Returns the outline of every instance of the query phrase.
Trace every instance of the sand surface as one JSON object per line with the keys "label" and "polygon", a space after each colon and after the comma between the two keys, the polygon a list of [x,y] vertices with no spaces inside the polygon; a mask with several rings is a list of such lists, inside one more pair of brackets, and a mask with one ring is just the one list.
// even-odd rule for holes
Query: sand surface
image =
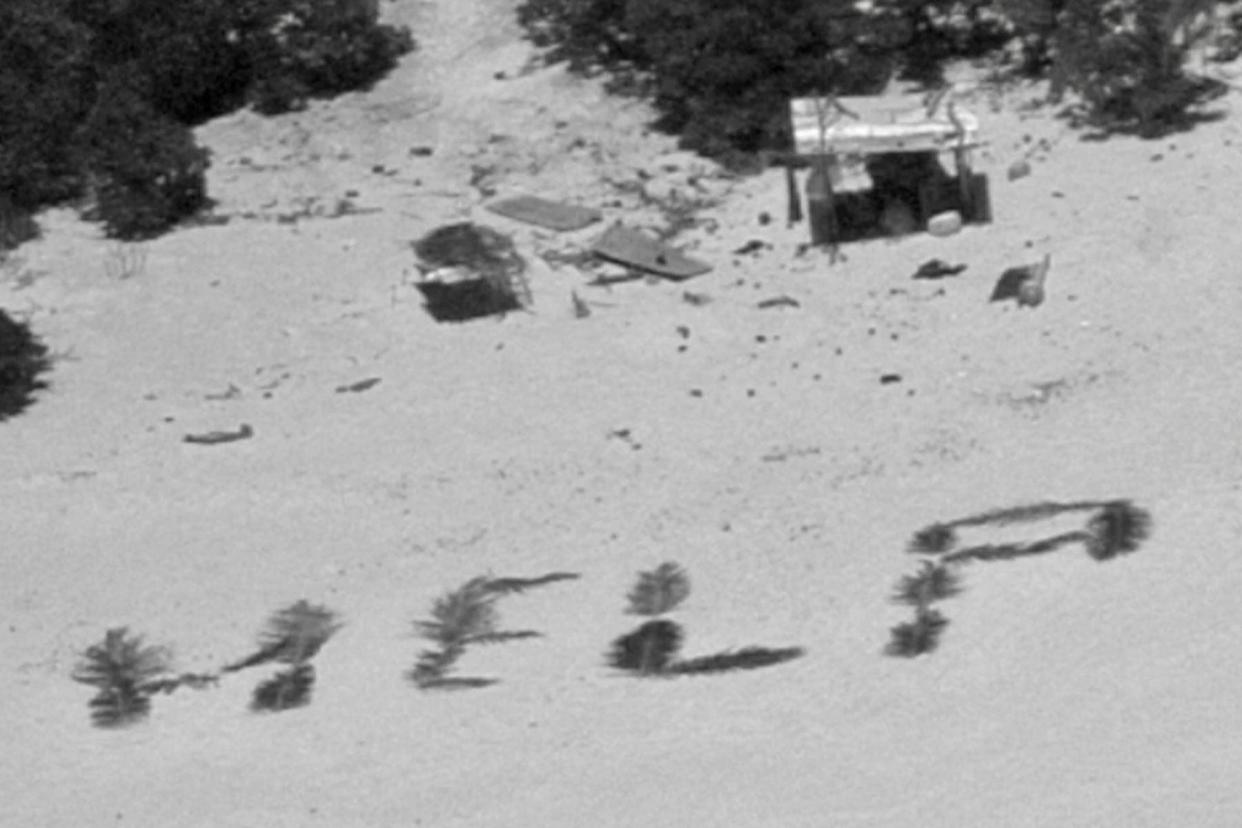
{"label": "sand surface", "polygon": [[[395,1],[385,14],[411,26],[422,46],[376,88],[273,119],[238,112],[199,130],[214,154],[209,188],[228,224],[180,230],[132,251],[64,211],[41,216],[45,238],[22,248],[0,276],[0,306],[22,315],[60,358],[36,406],[0,427],[1,732],[0,825],[249,828],[459,826],[1236,826],[1242,824],[1242,622],[1242,403],[1239,92],[1211,104],[1220,117],[1169,139],[1085,141],[1038,102],[1041,87],[963,88],[990,142],[977,161],[991,176],[995,223],[943,239],[923,235],[798,254],[807,226],[786,227],[783,175],[733,178],[648,130],[650,110],[555,68],[532,70],[508,0]],[[1099,564],[1074,546],[1043,557],[968,567],[939,651],[910,661],[883,656],[889,628],[910,614],[888,600],[895,580],[917,567],[904,544],[923,525],[1030,501],[1128,498],[1152,514],[1153,534],[1136,554]],[[246,709],[257,673],[156,699],[148,721],[116,732],[90,726],[87,689],[68,678],[80,653],[117,625],[174,647],[179,670],[211,670],[248,652],[267,614],[300,598],[332,607],[347,624],[315,659],[319,679],[310,706],[267,716]],[[532,193],[602,209],[606,220],[662,227],[658,199],[676,189],[703,205],[678,242],[715,269],[687,283],[639,280],[600,287],[569,263],[605,225],[570,234],[545,231],[485,212],[490,195]],[[411,242],[440,224],[473,219],[511,235],[530,263],[531,311],[456,325],[436,324],[422,306]],[[767,669],[664,681],[621,676],[602,661],[610,640],[636,626],[624,599],[637,573],[668,559],[688,570],[694,591],[677,613],[691,656],[752,645],[805,647],[805,658]],[[460,671],[500,682],[460,693],[419,691],[404,677],[422,646],[412,627],[438,596],[478,574],[531,577],[553,570],[582,576],[501,601],[503,624],[544,637],[469,650]],[[1034,310],[986,301],[1001,271],[1052,254],[1047,301]],[[183,436],[245,425],[252,439],[206,447]],[[930,257],[969,266],[939,282],[910,277]],[[1009,182],[1007,165],[1026,156],[1033,174]],[[371,377],[380,381],[361,393],[336,390]],[[758,308],[779,295],[799,305]],[[572,292],[592,310],[575,317]]]}

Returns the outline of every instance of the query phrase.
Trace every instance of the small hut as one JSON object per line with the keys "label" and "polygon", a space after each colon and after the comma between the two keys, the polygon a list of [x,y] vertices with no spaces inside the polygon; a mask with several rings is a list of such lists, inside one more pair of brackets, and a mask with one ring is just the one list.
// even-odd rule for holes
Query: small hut
{"label": "small hut", "polygon": [[[990,223],[991,207],[987,176],[972,170],[972,150],[980,145],[978,119],[957,105],[946,88],[925,101],[915,96],[797,98],[790,103],[795,150],[790,165],[811,167],[807,185],[813,244],[829,244],[881,234],[894,235],[925,230],[931,217],[951,210],[960,213],[963,223]],[[951,174],[942,166],[941,157],[948,153],[956,166]],[[791,173],[791,188],[797,185]]]}

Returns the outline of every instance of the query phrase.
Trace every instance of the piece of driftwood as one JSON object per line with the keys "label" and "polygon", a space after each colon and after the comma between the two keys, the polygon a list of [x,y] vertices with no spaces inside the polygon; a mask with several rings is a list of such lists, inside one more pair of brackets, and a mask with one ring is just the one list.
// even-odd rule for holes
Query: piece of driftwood
{"label": "piece of driftwood", "polygon": [[687,256],[680,251],[656,240],[639,230],[616,224],[611,227],[594,243],[592,250],[598,257],[639,270],[676,280],[681,280],[709,272],[713,268],[709,264]]}
{"label": "piece of driftwood", "polygon": [[335,389],[335,393],[354,393],[366,391],[379,383],[381,379],[377,377],[372,377],[348,384],[339,386]]}
{"label": "piece of driftwood", "polygon": [[183,441],[192,444],[211,445],[231,442],[252,437],[254,432],[250,424],[243,424],[235,431],[214,431],[197,434],[188,434],[184,436]]}
{"label": "piece of driftwood", "polygon": [[534,196],[524,195],[494,201],[486,207],[490,211],[516,220],[559,231],[570,231],[580,229],[601,220],[603,214],[596,209],[552,201]]}
{"label": "piece of driftwood", "polygon": [[939,259],[930,259],[922,264],[913,275],[913,279],[937,279],[960,274],[968,267],[964,264],[951,265]]}

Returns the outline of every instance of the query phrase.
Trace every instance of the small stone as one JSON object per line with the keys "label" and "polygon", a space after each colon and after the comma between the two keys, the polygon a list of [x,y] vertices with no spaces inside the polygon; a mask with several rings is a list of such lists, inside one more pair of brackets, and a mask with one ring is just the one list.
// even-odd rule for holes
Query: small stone
{"label": "small stone", "polygon": [[1017,180],[1031,175],[1031,166],[1029,162],[1025,160],[1020,160],[1011,164],[1008,169],[1007,176],[1009,181]]}
{"label": "small stone", "polygon": [[928,220],[927,229],[931,235],[939,237],[946,237],[957,233],[962,227],[962,215],[956,211],[948,211],[933,216]]}

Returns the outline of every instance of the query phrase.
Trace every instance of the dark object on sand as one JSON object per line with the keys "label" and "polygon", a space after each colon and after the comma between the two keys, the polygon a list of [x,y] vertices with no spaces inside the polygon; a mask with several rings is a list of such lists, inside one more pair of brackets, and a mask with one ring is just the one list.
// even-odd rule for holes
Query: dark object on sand
{"label": "dark object on sand", "polygon": [[711,265],[684,255],[678,250],[655,240],[638,230],[615,224],[606,231],[594,244],[592,250],[598,257],[636,269],[676,280],[680,280],[703,274],[712,270]]}
{"label": "dark object on sand", "polygon": [[281,671],[259,684],[253,691],[251,705],[253,711],[279,712],[309,704],[315,678],[314,666],[308,663],[299,663],[286,670]]}
{"label": "dark object on sand", "polygon": [[551,201],[537,197],[524,195],[500,200],[487,205],[487,209],[495,213],[520,221],[560,231],[571,231],[580,229],[600,220],[602,216],[601,212],[594,209]]}
{"label": "dark object on sand", "polygon": [[938,645],[940,637],[949,622],[936,609],[919,608],[913,622],[904,622],[891,628],[891,639],[885,650],[887,655],[911,658],[934,651]]}
{"label": "dark object on sand", "polygon": [[800,307],[800,303],[795,299],[787,295],[782,295],[759,301],[757,304],[758,309],[765,309],[777,307],[791,307],[796,308]]}
{"label": "dark object on sand", "polygon": [[47,354],[47,348],[36,339],[25,324],[14,321],[0,308],[0,421],[20,413],[33,402],[33,392],[47,387],[47,383],[38,377],[50,367],[51,362]]}
{"label": "dark object on sand", "polygon": [[787,213],[787,226],[791,227],[803,220],[803,213],[795,174],[792,162],[785,164],[786,183],[788,204]]}
{"label": "dark object on sand", "polygon": [[752,239],[740,247],[732,251],[734,255],[747,255],[760,252],[771,247],[768,243],[760,240]]}
{"label": "dark object on sand", "polygon": [[1040,263],[1009,268],[1003,273],[998,281],[990,298],[992,302],[1015,299],[1020,307],[1035,307],[1041,304],[1045,297],[1045,284],[1050,265],[1050,254],[1046,254]]}
{"label": "dark object on sand", "polygon": [[668,672],[679,675],[691,675],[724,672],[742,669],[754,669],[781,664],[798,658],[806,654],[802,647],[772,648],[752,646],[729,652],[725,652],[678,661],[669,668]]}
{"label": "dark object on sand", "polygon": [[442,322],[459,322],[521,309],[531,302],[529,288],[524,278],[525,262],[516,252],[509,238],[492,229],[467,222],[439,227],[415,243],[414,248],[420,260],[420,270],[432,276],[415,284],[425,298],[426,308],[433,318]]}
{"label": "dark object on sand", "polygon": [[206,445],[211,445],[231,442],[250,438],[254,433],[252,427],[248,424],[243,424],[235,431],[215,431],[198,434],[187,434],[182,440],[187,443]]}
{"label": "dark object on sand", "polygon": [[960,274],[968,267],[964,264],[951,265],[939,259],[932,259],[923,263],[913,275],[913,279],[937,279]]}
{"label": "dark object on sand", "polygon": [[356,393],[366,391],[381,382],[381,379],[377,377],[372,377],[349,384],[339,386],[335,389],[336,393]]}

